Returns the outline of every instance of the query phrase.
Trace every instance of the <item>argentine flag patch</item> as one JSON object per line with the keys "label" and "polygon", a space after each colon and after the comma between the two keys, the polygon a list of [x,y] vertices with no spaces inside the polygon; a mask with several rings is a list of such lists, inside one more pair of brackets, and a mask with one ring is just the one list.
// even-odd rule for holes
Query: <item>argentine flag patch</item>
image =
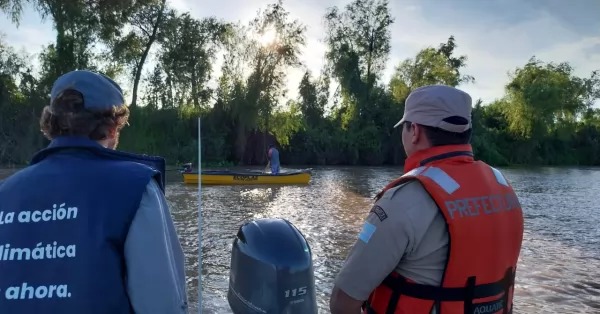
{"label": "argentine flag patch", "polygon": [[368,222],[365,222],[361,231],[359,234],[359,239],[367,244],[369,241],[376,229],[376,227],[372,224]]}

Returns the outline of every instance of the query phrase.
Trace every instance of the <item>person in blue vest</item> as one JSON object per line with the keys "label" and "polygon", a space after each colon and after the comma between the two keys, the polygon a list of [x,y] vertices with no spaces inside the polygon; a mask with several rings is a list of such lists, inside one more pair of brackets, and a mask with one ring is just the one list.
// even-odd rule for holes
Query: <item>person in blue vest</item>
{"label": "person in blue vest", "polygon": [[268,157],[268,163],[266,167],[266,170],[270,168],[271,172],[271,174],[279,174],[280,170],[279,153],[277,149],[276,150],[275,145],[271,144],[270,146],[269,144]]}
{"label": "person in blue vest", "polygon": [[58,78],[51,91],[51,102],[43,110],[40,124],[43,134],[51,141],[48,147],[34,155],[29,166],[6,179],[0,186],[0,290],[0,313],[123,314],[188,313],[183,252],[164,195],[164,180],[165,162],[163,158],[115,151],[121,129],[128,124],[129,111],[125,105],[121,88],[108,77],[88,71],[72,71]]}

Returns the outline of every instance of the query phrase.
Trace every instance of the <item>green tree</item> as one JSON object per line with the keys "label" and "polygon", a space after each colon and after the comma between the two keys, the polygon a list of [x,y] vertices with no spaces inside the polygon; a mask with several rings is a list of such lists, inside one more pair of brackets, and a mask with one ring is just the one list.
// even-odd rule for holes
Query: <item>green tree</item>
{"label": "green tree", "polygon": [[[40,72],[32,71],[31,56],[17,52],[0,39],[0,164],[24,164],[34,152],[48,143],[39,132],[38,119],[56,77],[72,69],[88,69],[98,71],[132,86],[131,125],[122,133],[120,149],[164,156],[172,164],[197,160],[198,118],[202,121],[202,160],[210,165],[223,166],[231,163],[264,164],[267,142],[279,142],[282,162],[290,164],[368,165],[401,164],[405,157],[400,138],[401,130],[391,128],[402,116],[405,99],[412,90],[423,85],[442,84],[459,87],[474,82],[474,78],[464,72],[468,56],[456,55],[457,42],[453,36],[436,48],[428,47],[398,65],[389,83],[381,81],[391,48],[390,27],[394,20],[385,0],[355,0],[342,8],[330,8],[325,13],[326,66],[314,76],[300,62],[306,29],[302,22],[292,18],[280,1],[268,6],[246,25],[235,24],[212,17],[197,18],[175,11],[163,0],[110,1],[90,0],[0,0],[0,9],[18,24],[24,5],[30,5],[51,22],[57,32],[55,40],[47,43],[39,56]],[[477,156],[494,165],[534,164],[539,165],[579,164],[600,165],[600,109],[593,107],[600,97],[600,72],[593,72],[587,77],[576,76],[570,63],[546,63],[533,58],[510,74],[504,95],[491,103],[476,102],[473,109],[473,147]],[[305,70],[298,87],[298,99],[289,99],[286,81],[292,68]],[[213,66],[222,54],[221,76],[215,77]],[[150,69],[143,69],[149,60],[155,61]]]}
{"label": "green tree", "polygon": [[133,85],[132,98],[130,106],[135,108],[137,105],[138,91],[143,69],[152,47],[158,38],[159,30],[163,23],[166,9],[166,0],[155,0],[147,3],[137,4],[128,15],[127,24],[131,30],[123,36],[115,36],[107,40],[111,47],[114,59],[121,63],[126,65],[128,69],[128,73],[133,80]]}
{"label": "green tree", "polygon": [[447,42],[440,45],[438,49],[431,48],[431,47],[421,50],[414,59],[407,59],[397,66],[390,82],[390,88],[396,101],[403,102],[411,91],[422,86],[440,84],[447,85],[455,87],[459,85],[474,82],[475,79],[469,75],[462,75],[461,70],[466,66],[467,56],[461,56],[458,57],[454,56],[454,51],[457,46],[454,37],[450,36]]}

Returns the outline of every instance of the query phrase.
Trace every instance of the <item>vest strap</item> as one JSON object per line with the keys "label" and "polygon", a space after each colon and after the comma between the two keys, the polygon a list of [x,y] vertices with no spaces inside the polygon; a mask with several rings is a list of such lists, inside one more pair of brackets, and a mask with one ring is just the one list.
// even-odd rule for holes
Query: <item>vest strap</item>
{"label": "vest strap", "polygon": [[464,314],[471,314],[473,311],[473,302],[476,285],[476,277],[474,276],[470,276],[472,277],[468,277],[465,289],[466,294],[465,292],[464,310]]}
{"label": "vest strap", "polygon": [[430,157],[421,161],[419,164],[420,166],[424,166],[432,162],[450,158],[457,157],[461,156],[474,157],[473,153],[469,151],[452,151],[454,152],[449,152]]}
{"label": "vest strap", "polygon": [[509,312],[507,305],[508,304],[510,288],[514,286],[515,277],[516,275],[516,271],[513,271],[513,267],[509,267],[511,268],[508,268],[503,279],[504,287],[505,292],[502,299],[504,306],[503,310],[503,314],[508,314],[512,313],[512,307],[511,305],[511,309]]}
{"label": "vest strap", "polygon": [[[366,314],[394,314],[401,296],[405,296],[425,300],[433,300],[438,308],[440,302],[464,302],[464,314],[472,314],[475,306],[480,306],[481,304],[474,304],[472,300],[493,297],[502,294],[503,314],[512,314],[512,309],[508,310],[508,301],[510,289],[514,284],[515,274],[511,266],[506,272],[505,275],[501,280],[491,283],[476,285],[476,277],[468,277],[465,287],[441,287],[408,282],[406,278],[401,276],[395,277],[391,276],[387,276],[382,283],[392,291],[388,305],[385,313],[376,313],[366,301],[364,306]],[[493,303],[498,301],[491,301]]]}
{"label": "vest strap", "polygon": [[508,268],[511,272],[507,283],[506,277],[496,282],[486,284],[476,285],[472,288],[466,287],[440,287],[409,282],[403,277],[395,277],[389,276],[384,279],[383,284],[393,291],[397,291],[404,295],[415,298],[427,300],[452,301],[467,301],[468,290],[473,289],[472,295],[473,299],[476,299],[492,297],[500,294],[507,290],[506,288],[512,286],[514,281],[514,274],[512,268]]}
{"label": "vest strap", "polygon": [[[382,313],[377,313],[368,303],[364,303],[366,304],[363,307],[363,314],[380,314]],[[507,307],[505,307],[505,310],[504,310],[506,314],[513,314],[512,305],[510,310],[506,310]],[[426,314],[430,314],[428,313],[423,313]],[[415,313],[413,314],[417,314],[419,313]],[[439,310],[438,312],[435,313],[439,313]]]}

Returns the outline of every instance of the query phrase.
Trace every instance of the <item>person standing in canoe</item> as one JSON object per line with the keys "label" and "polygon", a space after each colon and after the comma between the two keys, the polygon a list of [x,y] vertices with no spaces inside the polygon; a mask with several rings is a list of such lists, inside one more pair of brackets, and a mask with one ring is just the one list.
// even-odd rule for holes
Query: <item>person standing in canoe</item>
{"label": "person standing in canoe", "polygon": [[434,313],[453,314],[472,313],[503,314],[512,313],[515,274],[523,236],[523,212],[517,196],[502,173],[481,161],[475,161],[470,143],[472,100],[467,93],[449,86],[436,85],[417,88],[406,98],[404,116],[396,126],[402,127],[402,142],[408,157],[405,162],[404,175],[390,183],[379,193],[356,241],[335,281],[330,302],[331,314],[382,314],[427,314]]}
{"label": "person standing in canoe", "polygon": [[161,158],[115,151],[121,129],[127,124],[129,113],[120,87],[108,77],[88,71],[73,71],[59,77],[52,87],[49,105],[44,108],[40,121],[41,131],[51,141],[48,147],[34,155],[29,166],[6,179],[0,186],[0,209],[4,214],[0,227],[0,313],[34,314],[39,313],[89,314],[188,313],[183,250],[178,239],[164,194],[165,160]]}
{"label": "person standing in canoe", "polygon": [[269,144],[268,157],[268,163],[266,167],[265,171],[270,168],[272,174],[276,175],[279,174],[280,170],[279,153],[277,149],[276,150],[275,145],[271,144],[270,146]]}

